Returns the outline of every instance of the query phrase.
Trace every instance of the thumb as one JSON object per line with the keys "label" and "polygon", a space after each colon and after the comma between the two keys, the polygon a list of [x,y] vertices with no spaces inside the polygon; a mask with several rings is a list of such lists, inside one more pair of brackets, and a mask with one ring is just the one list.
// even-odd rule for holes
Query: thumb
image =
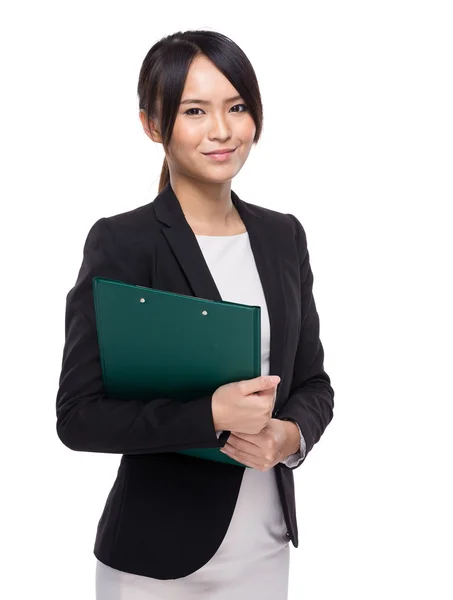
{"label": "thumb", "polygon": [[249,393],[258,392],[256,391],[266,390],[274,386],[280,382],[280,376],[261,376],[249,381],[249,385],[250,391]]}

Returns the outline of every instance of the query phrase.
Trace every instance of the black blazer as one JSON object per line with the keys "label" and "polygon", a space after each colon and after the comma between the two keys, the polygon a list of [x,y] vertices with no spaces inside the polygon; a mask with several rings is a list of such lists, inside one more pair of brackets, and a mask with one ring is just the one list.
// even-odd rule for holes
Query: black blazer
{"label": "black blazer", "polygon": [[[56,403],[57,431],[60,440],[71,450],[122,454],[118,471],[98,524],[93,554],[101,561],[114,568],[158,579],[182,578],[200,568],[215,554],[227,531],[235,506],[245,468],[177,454],[172,451],[187,448],[223,447],[229,431],[217,439],[212,416],[211,395],[186,403],[162,398],[148,402],[138,399],[122,400],[106,397],[103,388],[92,291],[92,278],[97,276],[207,299],[222,300],[196,239],[172,187],[169,183],[151,203],[121,214],[97,220],[89,231],[83,250],[83,259],[77,279],[66,300],[65,341]],[[296,420],[306,440],[306,457],[333,417],[334,392],[323,366],[324,354],[319,335],[319,320],[312,292],[313,279],[304,229],[296,217],[242,201],[232,190],[232,200],[246,227],[267,303],[271,327],[270,374],[280,376],[273,418]],[[282,463],[274,467],[289,538],[298,547],[293,470]]]}

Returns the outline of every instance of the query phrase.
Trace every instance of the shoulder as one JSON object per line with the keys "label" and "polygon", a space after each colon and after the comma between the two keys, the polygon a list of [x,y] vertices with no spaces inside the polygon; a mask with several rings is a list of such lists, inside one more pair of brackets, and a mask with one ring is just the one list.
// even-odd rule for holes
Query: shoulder
{"label": "shoulder", "polygon": [[303,255],[307,245],[306,232],[300,220],[293,213],[284,213],[279,211],[264,207],[241,200],[246,207],[262,219],[265,219],[270,222],[275,226],[284,229],[285,234],[292,237],[295,241],[299,249],[301,255]]}
{"label": "shoulder", "polygon": [[87,245],[100,242],[107,243],[127,243],[128,246],[134,245],[142,241],[149,240],[152,236],[152,232],[156,225],[156,221],[152,209],[152,202],[130,210],[108,216],[102,217],[95,221],[89,230],[86,240]]}

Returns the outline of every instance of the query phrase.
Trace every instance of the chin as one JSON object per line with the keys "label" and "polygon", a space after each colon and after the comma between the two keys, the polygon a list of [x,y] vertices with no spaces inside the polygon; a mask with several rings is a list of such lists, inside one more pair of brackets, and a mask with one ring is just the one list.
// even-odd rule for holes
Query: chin
{"label": "chin", "polygon": [[203,169],[191,170],[192,175],[197,178],[210,180],[214,181],[215,180],[219,182],[230,180],[241,170],[237,168],[237,165],[232,166],[232,165],[226,166],[228,165],[219,166],[221,165],[213,165],[207,168],[205,164]]}

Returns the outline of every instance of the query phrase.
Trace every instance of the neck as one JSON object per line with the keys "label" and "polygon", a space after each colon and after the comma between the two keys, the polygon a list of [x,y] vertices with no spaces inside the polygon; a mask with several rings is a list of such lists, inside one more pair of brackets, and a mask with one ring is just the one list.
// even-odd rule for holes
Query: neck
{"label": "neck", "polygon": [[237,217],[235,208],[231,198],[231,181],[219,184],[205,183],[191,179],[187,179],[183,180],[179,179],[175,181],[170,178],[170,184],[181,206],[183,212],[187,220],[200,226],[213,226],[226,227],[236,221]]}

